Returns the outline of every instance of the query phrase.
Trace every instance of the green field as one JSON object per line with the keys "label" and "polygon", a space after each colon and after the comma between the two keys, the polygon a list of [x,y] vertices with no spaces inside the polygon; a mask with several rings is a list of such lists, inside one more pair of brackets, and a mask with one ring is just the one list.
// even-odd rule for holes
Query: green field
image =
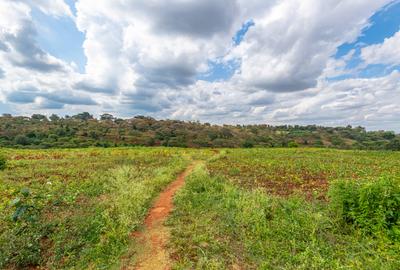
{"label": "green field", "polygon": [[168,247],[175,269],[400,269],[400,153],[384,151],[353,151],[318,149],[243,149],[209,150],[170,148],[90,148],[69,150],[20,150],[4,149],[0,151],[7,161],[6,168],[0,172],[0,268],[16,268],[40,266],[44,269],[118,269],[122,258],[129,250],[135,240],[128,236],[140,227],[151,204],[156,195],[193,161],[203,161],[186,180],[186,184],[175,197],[175,208],[166,225],[173,231]]}

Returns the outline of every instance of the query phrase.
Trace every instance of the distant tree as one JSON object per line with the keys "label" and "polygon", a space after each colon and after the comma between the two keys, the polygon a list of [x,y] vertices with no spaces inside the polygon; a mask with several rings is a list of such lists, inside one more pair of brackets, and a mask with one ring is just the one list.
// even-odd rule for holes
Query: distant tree
{"label": "distant tree", "polygon": [[39,114],[34,114],[30,117],[32,118],[30,119],[42,121],[47,120],[47,117],[45,115]]}
{"label": "distant tree", "polygon": [[221,129],[223,130],[221,131],[224,138],[229,138],[233,137],[233,135],[230,129],[225,127]]}
{"label": "distant tree", "polygon": [[243,142],[242,147],[247,148],[253,148],[254,147],[254,143],[252,141],[248,140],[247,140]]}
{"label": "distant tree", "polygon": [[53,122],[55,122],[60,120],[60,117],[58,115],[54,114],[53,114],[48,118]]}
{"label": "distant tree", "polygon": [[400,137],[396,138],[389,143],[386,148],[389,150],[400,151],[400,138],[398,138]]}
{"label": "distant tree", "polygon": [[106,113],[105,113],[100,116],[100,120],[105,121],[109,120],[111,121],[115,120],[115,117],[113,115]]}
{"label": "distant tree", "polygon": [[93,115],[92,115],[87,112],[83,112],[81,113],[80,113],[76,115],[72,116],[72,118],[81,120],[85,121],[93,119]]}
{"label": "distant tree", "polygon": [[384,132],[382,136],[384,139],[390,140],[395,138],[396,136],[397,135],[393,132],[387,131],[389,132]]}
{"label": "distant tree", "polygon": [[299,147],[304,145],[322,147],[331,147],[343,149],[349,149],[400,150],[400,136],[391,131],[367,131],[361,127],[334,127],[286,125],[281,126],[259,125],[218,125],[202,124],[197,121],[188,122],[173,120],[156,120],[150,117],[140,116],[129,119],[118,119],[110,114],[104,114],[100,115],[101,120],[114,120],[101,122],[96,120],[85,122],[81,121],[95,119],[87,111],[71,117],[66,116],[61,118],[54,114],[50,116],[51,124],[47,121],[45,116],[37,114],[30,117],[3,115],[0,119],[0,147],[33,147],[37,148],[60,147],[118,146],[143,145],[194,147],[294,147],[296,143]]}
{"label": "distant tree", "polygon": [[24,135],[17,135],[15,138],[15,142],[16,144],[25,146],[30,144],[30,142],[29,138]]}
{"label": "distant tree", "polygon": [[117,124],[121,124],[125,121],[123,119],[119,118],[115,118],[114,122]]}

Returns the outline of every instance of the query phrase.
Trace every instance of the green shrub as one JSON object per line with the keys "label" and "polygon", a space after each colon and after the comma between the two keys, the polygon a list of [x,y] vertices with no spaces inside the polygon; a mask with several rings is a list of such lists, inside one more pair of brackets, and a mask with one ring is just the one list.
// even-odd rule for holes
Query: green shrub
{"label": "green shrub", "polygon": [[254,143],[252,141],[248,140],[247,140],[243,142],[242,147],[247,148],[253,148],[254,147]]}
{"label": "green shrub", "polygon": [[347,223],[353,224],[368,233],[375,234],[387,233],[390,238],[396,239],[400,239],[400,184],[398,180],[383,177],[373,181],[351,181],[341,180],[334,182],[331,186],[329,191],[330,203],[333,210],[337,214]]}
{"label": "green shrub", "polygon": [[296,148],[300,146],[296,143],[297,142],[292,141],[288,143],[288,147],[291,148]]}
{"label": "green shrub", "polygon": [[46,234],[46,228],[39,222],[41,208],[40,197],[34,194],[27,188],[23,188],[15,194],[18,195],[10,202],[9,207],[11,210],[11,214],[7,220],[11,221],[4,227],[4,231],[0,231],[0,267],[2,270],[4,266],[8,264],[14,265],[20,268],[39,264],[41,251],[40,248],[40,241]]}
{"label": "green shrub", "polygon": [[4,170],[6,167],[6,159],[5,157],[0,155],[0,170]]}
{"label": "green shrub", "polygon": [[15,144],[25,146],[30,144],[31,143],[29,138],[23,135],[17,135],[15,138]]}

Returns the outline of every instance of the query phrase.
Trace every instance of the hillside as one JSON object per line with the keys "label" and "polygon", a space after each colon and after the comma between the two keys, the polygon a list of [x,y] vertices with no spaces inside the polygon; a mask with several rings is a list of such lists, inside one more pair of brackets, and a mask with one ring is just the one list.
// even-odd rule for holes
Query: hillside
{"label": "hillside", "polygon": [[244,147],[248,148],[255,147],[324,147],[344,149],[395,150],[400,150],[400,135],[390,131],[367,131],[362,127],[325,127],[313,125],[305,126],[273,126],[264,124],[260,125],[212,125],[208,123],[188,122],[173,120],[157,120],[151,117],[139,116],[129,119],[120,119],[108,114],[103,114],[98,120],[87,112],[62,118],[54,114],[48,118],[44,115],[36,114],[30,117],[14,116],[5,113],[0,118],[0,147],[30,148],[71,148],[80,147],[143,146],[196,147],[220,147],[233,148]]}

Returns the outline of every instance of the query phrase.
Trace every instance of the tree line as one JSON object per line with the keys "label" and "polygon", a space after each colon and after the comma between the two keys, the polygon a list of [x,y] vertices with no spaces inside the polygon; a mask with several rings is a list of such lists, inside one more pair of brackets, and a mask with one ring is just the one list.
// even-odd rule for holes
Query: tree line
{"label": "tree line", "polygon": [[148,146],[187,147],[223,147],[228,148],[249,147],[320,147],[344,149],[393,150],[400,150],[400,135],[390,131],[368,131],[364,128],[348,126],[344,127],[326,127],[314,125],[303,126],[297,125],[288,125],[274,126],[265,124],[255,125],[213,125],[208,123],[190,122],[175,120],[157,120],[151,117],[138,116],[128,119],[117,118],[110,114],[102,114],[97,120],[88,111],[71,116],[60,117],[54,114],[48,117],[40,114],[35,114],[29,117],[4,114],[0,117],[0,146],[18,148],[67,148],[90,147]]}

